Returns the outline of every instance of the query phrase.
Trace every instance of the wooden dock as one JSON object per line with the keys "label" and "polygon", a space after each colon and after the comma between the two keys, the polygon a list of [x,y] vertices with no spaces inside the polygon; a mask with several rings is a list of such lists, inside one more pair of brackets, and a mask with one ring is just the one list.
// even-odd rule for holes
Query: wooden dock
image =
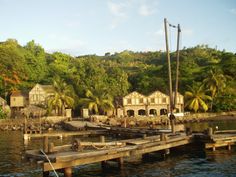
{"label": "wooden dock", "polygon": [[206,143],[205,146],[206,149],[212,149],[214,151],[217,149],[215,148],[222,147],[227,147],[229,151],[230,149],[231,151],[231,146],[235,144],[236,144],[236,130],[225,130],[223,131],[217,131],[208,138],[210,138],[209,142]]}
{"label": "wooden dock", "polygon": [[[32,159],[42,164],[43,172],[44,176],[48,176],[49,171],[58,170],[63,172],[65,177],[72,177],[72,167],[82,165],[100,162],[103,168],[108,161],[116,161],[121,169],[123,166],[124,159],[132,158],[137,156],[141,156],[148,153],[156,152],[160,151],[164,154],[169,153],[170,149],[176,147],[186,145],[197,141],[205,144],[205,149],[212,148],[214,151],[216,147],[220,147],[227,146],[230,151],[231,145],[236,142],[236,132],[215,132],[214,134],[211,128],[207,132],[203,133],[198,133],[194,134],[182,132],[175,133],[175,134],[159,132],[159,134],[150,136],[146,134],[148,132],[142,132],[142,136],[138,138],[126,139],[106,142],[104,136],[100,136],[100,141],[96,142],[91,142],[81,141],[78,139],[74,139],[73,143],[60,146],[54,146],[54,144],[48,142],[48,138],[46,135],[44,138],[44,146],[43,150],[26,150],[25,155],[28,159]],[[139,134],[140,132],[135,132]],[[110,132],[114,132],[114,130]]]}

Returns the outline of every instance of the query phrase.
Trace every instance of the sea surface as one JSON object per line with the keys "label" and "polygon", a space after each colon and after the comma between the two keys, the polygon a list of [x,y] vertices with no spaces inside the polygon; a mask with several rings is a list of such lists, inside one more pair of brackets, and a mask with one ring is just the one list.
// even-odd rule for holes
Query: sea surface
{"label": "sea surface", "polygon": [[[171,149],[170,154],[164,158],[161,154],[155,153],[151,154],[143,159],[128,163],[125,162],[125,166],[123,170],[118,169],[115,164],[110,164],[110,167],[106,170],[102,170],[99,163],[81,166],[73,168],[74,176],[85,177],[160,177],[175,177],[173,176],[182,177],[236,177],[236,146],[234,146],[230,152],[224,148],[218,149],[214,152],[205,149],[199,146],[188,145],[188,146]],[[23,157],[25,148],[30,149],[42,148],[42,141],[39,139],[32,139],[26,147],[23,143],[23,137],[22,132],[12,131],[7,132],[0,132],[0,176],[13,177],[42,177],[42,171],[40,167],[34,163],[26,162]],[[203,130],[209,126],[214,127],[218,126],[219,130],[232,129],[236,129],[236,120],[230,120],[226,121],[217,121],[206,123],[194,123],[186,125],[196,131]],[[70,138],[61,140],[57,139],[52,140],[58,145],[71,142]],[[50,176],[56,176],[52,172]],[[59,177],[64,175],[59,173]]]}

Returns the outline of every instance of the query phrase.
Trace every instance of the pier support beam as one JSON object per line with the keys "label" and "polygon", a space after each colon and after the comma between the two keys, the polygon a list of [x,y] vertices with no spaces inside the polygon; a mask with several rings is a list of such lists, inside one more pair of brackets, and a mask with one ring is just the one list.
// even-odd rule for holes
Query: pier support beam
{"label": "pier support beam", "polygon": [[106,170],[104,169],[108,168],[108,164],[107,161],[102,161],[101,164],[102,170]]}
{"label": "pier support beam", "polygon": [[44,138],[43,149],[45,153],[48,153],[48,136],[44,136]]}
{"label": "pier support beam", "polygon": [[49,177],[49,171],[45,171],[47,172],[43,172],[43,177]]}
{"label": "pier support beam", "polygon": [[228,146],[228,150],[231,150],[231,144],[229,142]]}
{"label": "pier support beam", "polygon": [[72,168],[70,167],[66,168],[64,168],[64,177],[72,177]]}
{"label": "pier support beam", "polygon": [[119,158],[117,159],[118,163],[118,165],[119,169],[123,169],[124,167],[124,160],[122,156],[121,158]]}

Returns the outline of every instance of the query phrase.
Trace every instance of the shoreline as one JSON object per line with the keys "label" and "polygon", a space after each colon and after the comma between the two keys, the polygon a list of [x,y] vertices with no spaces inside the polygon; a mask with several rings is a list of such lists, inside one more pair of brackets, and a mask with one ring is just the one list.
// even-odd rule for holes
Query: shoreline
{"label": "shoreline", "polygon": [[[119,126],[124,127],[149,127],[151,128],[157,125],[169,125],[169,119],[167,116],[153,117],[144,117],[146,116],[138,117],[130,117],[120,118],[112,117],[110,118],[106,116],[97,116],[95,115],[90,117],[90,121],[98,124],[99,125]],[[213,113],[204,113],[190,114],[183,117],[176,117],[176,124],[182,124],[198,122],[204,122],[218,120],[236,120],[236,110],[231,112]],[[65,130],[63,123],[68,121],[68,118],[63,117],[59,117],[53,116],[55,117],[49,117],[28,119],[27,128],[33,129],[38,126],[41,120],[41,126],[43,131],[54,130]],[[18,118],[16,119],[4,119],[0,120],[0,131],[14,131],[18,130],[23,131],[25,126],[25,118]]]}

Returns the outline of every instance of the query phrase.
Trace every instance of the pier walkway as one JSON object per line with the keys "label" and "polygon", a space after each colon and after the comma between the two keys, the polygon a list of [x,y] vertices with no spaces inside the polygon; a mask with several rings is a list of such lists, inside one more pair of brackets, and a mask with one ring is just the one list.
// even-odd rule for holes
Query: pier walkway
{"label": "pier walkway", "polygon": [[[65,177],[72,177],[72,167],[82,165],[100,162],[104,167],[108,161],[116,161],[121,169],[123,166],[124,159],[133,158],[137,156],[141,156],[145,154],[159,151],[163,153],[163,154],[168,153],[170,149],[176,147],[185,145],[198,141],[196,142],[204,143],[206,149],[212,148],[214,151],[216,147],[227,146],[230,151],[232,145],[236,143],[236,132],[231,131],[217,132],[213,133],[212,129],[210,129],[205,133],[200,133],[192,134],[188,132],[179,132],[175,134],[161,132],[159,135],[148,136],[144,133],[141,138],[126,139],[106,142],[104,136],[100,136],[100,142],[90,142],[80,141],[80,139],[76,139],[70,144],[59,146],[54,146],[54,144],[48,142],[48,137],[44,137],[44,150],[26,150],[25,155],[28,159],[32,159],[42,164],[43,172],[44,176],[48,176],[50,171],[55,170],[59,170],[63,172]],[[114,134],[114,128],[113,131]]]}

